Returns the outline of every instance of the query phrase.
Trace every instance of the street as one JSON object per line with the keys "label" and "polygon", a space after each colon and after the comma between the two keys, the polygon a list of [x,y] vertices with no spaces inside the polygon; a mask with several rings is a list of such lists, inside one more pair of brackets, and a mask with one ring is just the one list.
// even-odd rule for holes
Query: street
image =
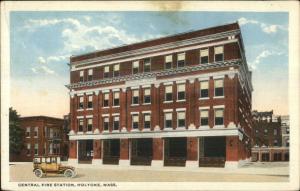
{"label": "street", "polygon": [[231,170],[220,168],[210,168],[188,169],[180,167],[165,167],[162,169],[151,169],[151,167],[144,167],[140,166],[124,168],[109,165],[109,166],[96,167],[92,165],[80,165],[76,167],[77,175],[75,178],[66,178],[62,175],[58,175],[48,174],[47,177],[39,178],[35,177],[32,171],[32,163],[26,163],[10,165],[10,181],[25,182],[35,182],[39,181],[46,182],[81,182],[104,181],[127,182],[187,182],[185,181],[192,182],[285,182],[289,180],[288,173],[288,163],[280,162],[276,163],[251,163],[239,169]]}

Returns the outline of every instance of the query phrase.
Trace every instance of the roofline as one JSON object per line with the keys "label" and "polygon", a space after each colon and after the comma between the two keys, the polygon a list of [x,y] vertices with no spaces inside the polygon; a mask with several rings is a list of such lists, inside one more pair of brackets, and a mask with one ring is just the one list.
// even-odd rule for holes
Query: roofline
{"label": "roofline", "polygon": [[20,117],[20,119],[31,119],[38,118],[47,119],[62,120],[62,121],[65,119],[61,118],[58,118],[49,116],[45,116],[42,115],[38,116],[30,116]]}
{"label": "roofline", "polygon": [[93,51],[91,52],[80,54],[75,55],[71,55],[70,58],[78,57],[91,54],[94,53],[96,53],[104,51],[112,50],[114,49],[123,47],[128,46],[134,45],[147,42],[161,39],[165,38],[174,37],[181,35],[187,34],[193,32],[204,30],[208,30],[213,28],[225,26],[234,24],[238,24],[239,27],[239,25],[238,21],[234,22],[221,25],[216,25],[211,27],[199,29],[197,30],[191,30],[180,33],[173,34],[165,36],[160,37],[158,38],[154,38],[137,42],[129,44],[125,44],[109,48],[98,50]]}

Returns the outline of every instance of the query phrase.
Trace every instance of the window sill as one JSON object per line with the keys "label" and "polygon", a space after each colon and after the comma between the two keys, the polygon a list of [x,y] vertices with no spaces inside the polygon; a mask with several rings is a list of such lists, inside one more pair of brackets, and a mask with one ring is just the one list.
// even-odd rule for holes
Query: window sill
{"label": "window sill", "polygon": [[101,108],[103,109],[108,109],[110,107],[108,106],[104,107]]}
{"label": "window sill", "polygon": [[81,132],[77,132],[77,134],[83,134],[83,132],[79,131]]}
{"label": "window sill", "polygon": [[162,103],[173,103],[173,100],[169,100],[171,101],[165,101]]}
{"label": "window sill", "polygon": [[107,130],[103,130],[102,133],[109,133],[109,131]]}
{"label": "window sill", "polygon": [[121,106],[119,105],[117,106],[112,106],[112,108],[119,108]]}
{"label": "window sill", "polygon": [[184,126],[180,126],[182,127],[178,127],[174,130],[182,130],[187,128]]}
{"label": "window sill", "polygon": [[140,130],[138,129],[131,129],[131,132],[138,132]]}
{"label": "window sill", "polygon": [[143,131],[151,131],[151,129],[149,128],[143,128],[142,132]]}
{"label": "window sill", "polygon": [[85,110],[90,111],[88,110],[93,110],[93,108],[88,108]]}
{"label": "window sill", "polygon": [[77,109],[77,111],[84,111],[84,109]]}
{"label": "window sill", "polygon": [[208,100],[210,98],[208,97],[200,97],[199,100]]}
{"label": "window sill", "polygon": [[91,131],[87,131],[86,134],[93,134],[93,132]]}
{"label": "window sill", "polygon": [[119,130],[113,130],[112,133],[119,133]]}
{"label": "window sill", "polygon": [[168,131],[172,131],[175,130],[171,127],[168,127],[166,128],[162,129]]}
{"label": "window sill", "polygon": [[217,99],[224,98],[224,96],[215,96],[212,98]]}
{"label": "window sill", "polygon": [[151,103],[144,103],[141,105],[151,105]]}
{"label": "window sill", "polygon": [[187,100],[185,99],[183,100],[176,100],[176,102],[185,102]]}
{"label": "window sill", "polygon": [[131,106],[139,106],[139,104],[131,104]]}
{"label": "window sill", "polygon": [[212,128],[225,128],[225,126],[223,125],[216,125]]}
{"label": "window sill", "polygon": [[205,125],[201,126],[201,124],[199,128],[202,129],[209,129],[211,128],[207,125]]}

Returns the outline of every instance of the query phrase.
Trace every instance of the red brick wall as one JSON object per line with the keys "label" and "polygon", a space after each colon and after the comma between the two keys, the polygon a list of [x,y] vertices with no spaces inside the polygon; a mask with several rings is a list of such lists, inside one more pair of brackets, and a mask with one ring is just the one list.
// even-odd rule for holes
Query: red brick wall
{"label": "red brick wall", "polygon": [[153,160],[163,160],[163,139],[161,138],[153,138]]}
{"label": "red brick wall", "polygon": [[101,151],[102,153],[101,142],[103,141],[99,140],[94,140],[93,151],[94,154],[93,159],[101,159]]}
{"label": "red brick wall", "polygon": [[120,159],[123,160],[128,160],[129,158],[129,139],[120,139]]}
{"label": "red brick wall", "polygon": [[187,160],[193,161],[197,161],[198,159],[198,137],[187,137]]}

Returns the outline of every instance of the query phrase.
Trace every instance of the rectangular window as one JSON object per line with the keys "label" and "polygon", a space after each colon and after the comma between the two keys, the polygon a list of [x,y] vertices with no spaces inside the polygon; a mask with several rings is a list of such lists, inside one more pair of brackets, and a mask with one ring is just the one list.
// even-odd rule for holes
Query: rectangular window
{"label": "rectangular window", "polygon": [[209,85],[208,81],[203,81],[201,82],[200,83],[200,98],[207,98],[209,95]]}
{"label": "rectangular window", "polygon": [[93,127],[93,119],[92,118],[88,118],[87,121],[87,131],[92,131]]}
{"label": "rectangular window", "polygon": [[119,116],[114,116],[113,130],[119,130]]}
{"label": "rectangular window", "polygon": [[82,96],[79,97],[78,109],[83,109],[84,107],[84,97]]}
{"label": "rectangular window", "polygon": [[177,99],[180,100],[185,100],[185,84],[178,84],[177,87]]}
{"label": "rectangular window", "polygon": [[119,102],[120,92],[114,92],[114,103],[113,101],[114,106],[119,106]]}
{"label": "rectangular window", "polygon": [[185,111],[179,111],[181,112],[177,112],[177,127],[185,127],[185,119],[186,119],[185,115]]}
{"label": "rectangular window", "polygon": [[277,129],[274,129],[274,135],[277,135]]}
{"label": "rectangular window", "polygon": [[165,69],[171,69],[172,68],[173,58],[172,60],[172,55],[169,55],[165,56]]}
{"label": "rectangular window", "polygon": [[89,69],[88,72],[88,81],[92,81],[93,79],[93,69]]}
{"label": "rectangular window", "polygon": [[223,125],[224,123],[224,109],[216,109],[215,112],[215,125]]}
{"label": "rectangular window", "polygon": [[165,86],[165,101],[172,101],[173,99],[173,90],[172,92],[173,86],[171,85],[169,86]]}
{"label": "rectangular window", "polygon": [[26,154],[29,155],[31,154],[31,144],[29,143],[27,143],[27,147]]}
{"label": "rectangular window", "polygon": [[93,97],[94,96],[90,95],[88,97],[88,108],[93,108]]}
{"label": "rectangular window", "polygon": [[104,78],[109,78],[109,66],[105,66],[104,69]]}
{"label": "rectangular window", "polygon": [[139,115],[137,114],[133,114],[132,117],[132,128],[134,129],[138,129],[139,127]]}
{"label": "rectangular window", "polygon": [[289,128],[286,129],[286,134],[289,134]]}
{"label": "rectangular window", "polygon": [[274,146],[278,146],[278,142],[275,138],[274,142]]}
{"label": "rectangular window", "polygon": [[26,130],[26,137],[29,138],[30,136],[30,127],[27,127]]}
{"label": "rectangular window", "polygon": [[38,144],[35,144],[34,149],[34,155],[38,155]]}
{"label": "rectangular window", "polygon": [[224,56],[223,51],[223,46],[217,46],[219,47],[214,47],[215,62],[223,61],[224,58],[222,57],[224,57],[223,54]]}
{"label": "rectangular window", "polygon": [[139,73],[139,61],[134,61],[132,64],[132,74],[136,74]]}
{"label": "rectangular window", "polygon": [[120,71],[120,66],[121,65],[117,64],[113,66],[113,77],[118,77],[120,74],[119,69]]}
{"label": "rectangular window", "polygon": [[109,93],[105,93],[104,95],[103,93],[103,107],[108,107],[109,105]]}
{"label": "rectangular window", "polygon": [[207,49],[202,49],[204,50],[200,50],[200,62],[201,64],[205,64],[208,63],[209,59],[209,50]]}
{"label": "rectangular window", "polygon": [[151,103],[151,93],[150,89],[144,89],[144,103]]}
{"label": "rectangular window", "polygon": [[264,135],[267,135],[268,133],[268,129],[264,129]]}
{"label": "rectangular window", "polygon": [[165,120],[165,128],[172,128],[172,113],[166,113],[164,114],[165,116],[164,115]]}
{"label": "rectangular window", "polygon": [[83,82],[84,82],[84,71],[80,71],[80,80],[78,81]]}
{"label": "rectangular window", "polygon": [[109,129],[109,117],[104,117],[103,120],[103,129],[104,131],[108,131]]}
{"label": "rectangular window", "polygon": [[185,53],[179,53],[181,54],[177,54],[177,67],[179,68],[180,67],[184,67],[185,65]]}
{"label": "rectangular window", "polygon": [[132,93],[132,104],[139,104],[139,90],[133,90]]}
{"label": "rectangular window", "polygon": [[201,110],[200,113],[200,125],[203,126],[208,126],[209,124],[209,114],[208,110]]}
{"label": "rectangular window", "polygon": [[223,79],[218,79],[220,80],[216,80],[214,81],[215,91],[215,96],[224,96],[224,83]]}
{"label": "rectangular window", "polygon": [[79,119],[78,122],[78,130],[79,132],[83,132],[83,124],[84,126],[83,121],[84,123],[83,119]]}
{"label": "rectangular window", "polygon": [[151,122],[150,118],[151,118],[149,113],[145,113],[144,116],[144,129],[150,129],[150,120]]}
{"label": "rectangular window", "polygon": [[34,137],[37,138],[38,136],[38,127],[35,127],[34,132]]}
{"label": "rectangular window", "polygon": [[151,70],[151,60],[152,59],[148,58],[144,60],[144,72],[150,72]]}

